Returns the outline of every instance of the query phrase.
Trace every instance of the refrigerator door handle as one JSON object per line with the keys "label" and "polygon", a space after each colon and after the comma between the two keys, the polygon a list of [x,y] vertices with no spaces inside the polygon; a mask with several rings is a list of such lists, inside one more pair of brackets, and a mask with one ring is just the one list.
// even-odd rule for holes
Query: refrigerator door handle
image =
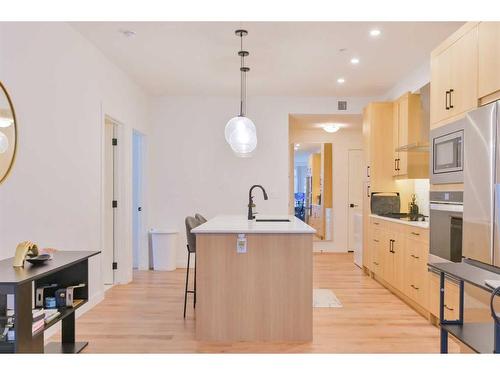
{"label": "refrigerator door handle", "polygon": [[495,184],[494,209],[493,237],[493,252],[492,256],[493,260],[493,264],[498,267],[500,267],[500,184]]}

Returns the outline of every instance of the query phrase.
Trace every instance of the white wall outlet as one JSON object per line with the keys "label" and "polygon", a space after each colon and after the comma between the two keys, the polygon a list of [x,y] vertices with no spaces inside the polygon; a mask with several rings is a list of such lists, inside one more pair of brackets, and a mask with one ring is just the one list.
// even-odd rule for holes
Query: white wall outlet
{"label": "white wall outlet", "polygon": [[237,253],[247,253],[247,239],[245,234],[238,234],[237,243]]}

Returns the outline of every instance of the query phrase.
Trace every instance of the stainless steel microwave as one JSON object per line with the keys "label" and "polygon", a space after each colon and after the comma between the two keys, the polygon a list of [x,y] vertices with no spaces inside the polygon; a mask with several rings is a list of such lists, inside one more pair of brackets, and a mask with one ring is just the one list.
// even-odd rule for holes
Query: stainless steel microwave
{"label": "stainless steel microwave", "polygon": [[463,183],[464,179],[464,124],[465,120],[462,119],[441,127],[431,130],[431,142],[430,146],[431,150],[430,170],[431,182],[433,184]]}

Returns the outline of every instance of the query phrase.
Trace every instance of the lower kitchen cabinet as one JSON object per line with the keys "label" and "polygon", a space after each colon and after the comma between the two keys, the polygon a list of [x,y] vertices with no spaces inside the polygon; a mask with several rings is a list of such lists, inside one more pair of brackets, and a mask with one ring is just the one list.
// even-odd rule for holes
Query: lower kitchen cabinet
{"label": "lower kitchen cabinet", "polygon": [[[371,255],[371,261],[368,268],[375,277],[399,293],[399,296],[408,302],[410,301],[420,307],[420,311],[428,311],[437,317],[439,313],[439,281],[436,275],[429,272],[427,266],[429,251],[429,229],[405,224],[397,223],[371,216],[369,222],[369,239],[366,243],[370,247],[368,251]],[[447,279],[446,288],[446,318],[453,319],[458,313],[458,286]]]}

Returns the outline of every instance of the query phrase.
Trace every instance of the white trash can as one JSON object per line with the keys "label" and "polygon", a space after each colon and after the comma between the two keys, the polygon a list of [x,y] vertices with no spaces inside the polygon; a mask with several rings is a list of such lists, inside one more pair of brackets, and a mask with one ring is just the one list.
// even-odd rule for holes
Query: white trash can
{"label": "white trash can", "polygon": [[164,230],[150,229],[153,263],[153,269],[156,271],[172,271],[176,269],[176,259],[177,243],[178,231],[172,230]]}

